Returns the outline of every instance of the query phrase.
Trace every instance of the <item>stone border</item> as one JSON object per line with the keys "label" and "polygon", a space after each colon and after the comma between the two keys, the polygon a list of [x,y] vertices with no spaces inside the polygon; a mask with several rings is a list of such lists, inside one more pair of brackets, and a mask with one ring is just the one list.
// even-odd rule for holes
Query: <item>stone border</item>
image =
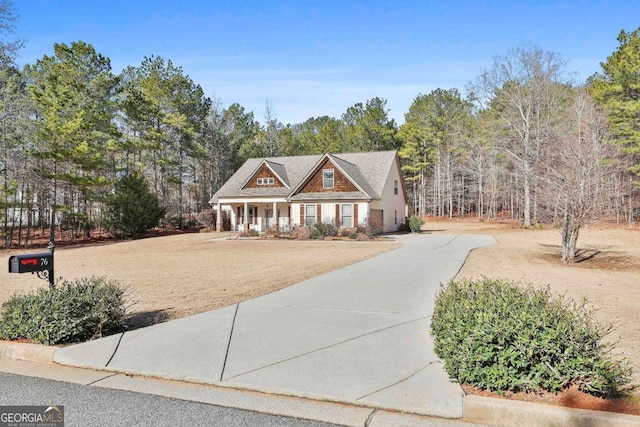
{"label": "stone border", "polygon": [[0,357],[6,357],[18,360],[28,361],[40,363],[53,364],[54,353],[61,347],[55,346],[46,346],[37,344],[6,341],[0,340]]}
{"label": "stone border", "polygon": [[594,426],[623,427],[640,426],[640,416],[631,415],[609,412],[568,408],[543,404],[471,395],[466,395],[463,400],[463,420],[474,423],[515,427],[529,426],[534,427],[561,426]]}

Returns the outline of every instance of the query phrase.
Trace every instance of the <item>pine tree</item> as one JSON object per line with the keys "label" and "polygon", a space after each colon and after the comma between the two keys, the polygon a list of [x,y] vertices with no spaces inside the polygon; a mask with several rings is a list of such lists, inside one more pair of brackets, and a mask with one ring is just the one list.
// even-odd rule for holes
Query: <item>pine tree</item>
{"label": "pine tree", "polygon": [[633,171],[640,176],[640,27],[629,33],[622,30],[617,39],[619,43],[618,49],[601,64],[603,72],[590,77],[591,92],[596,101],[604,107],[613,140],[627,152],[633,156],[634,165]]}
{"label": "pine tree", "polygon": [[151,192],[145,178],[139,172],[131,172],[120,179],[116,185],[115,193],[107,199],[105,220],[109,231],[118,237],[129,238],[140,237],[143,233],[156,226],[165,213],[165,209],[160,207],[157,196]]}

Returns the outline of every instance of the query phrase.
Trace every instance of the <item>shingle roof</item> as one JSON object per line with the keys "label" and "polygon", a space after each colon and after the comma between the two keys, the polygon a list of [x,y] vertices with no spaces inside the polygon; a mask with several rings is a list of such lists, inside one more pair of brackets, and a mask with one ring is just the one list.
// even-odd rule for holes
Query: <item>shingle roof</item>
{"label": "shingle roof", "polygon": [[288,176],[286,170],[286,168],[280,163],[272,162],[274,161],[265,160],[265,162],[275,173],[283,182],[285,185],[290,186],[290,184],[288,180]]}
{"label": "shingle roof", "polygon": [[[346,196],[353,198],[380,199],[387,177],[396,157],[396,151],[382,151],[378,152],[349,153],[265,158],[249,158],[220,189],[213,196],[209,203],[217,203],[220,198],[244,196],[288,196],[308,177],[326,156],[348,176],[361,191],[357,193],[324,193],[320,198]],[[291,188],[279,187],[255,188],[242,188],[256,171],[263,163],[267,163],[271,169]],[[300,195],[292,194],[291,199],[307,198],[312,195]]]}

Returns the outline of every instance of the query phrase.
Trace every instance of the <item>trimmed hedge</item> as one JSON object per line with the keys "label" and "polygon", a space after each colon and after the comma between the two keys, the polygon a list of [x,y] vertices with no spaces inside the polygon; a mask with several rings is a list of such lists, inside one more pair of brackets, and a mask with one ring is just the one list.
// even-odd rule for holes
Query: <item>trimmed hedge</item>
{"label": "trimmed hedge", "polygon": [[115,281],[108,281],[102,277],[81,278],[73,282],[63,280],[54,287],[39,289],[35,294],[15,295],[4,303],[0,309],[0,338],[11,340],[21,338],[48,345],[83,341],[97,337],[122,326],[122,320],[125,314],[124,289]]}
{"label": "trimmed hedge", "polygon": [[603,342],[603,338],[608,335],[612,327],[604,327],[594,322],[593,309],[586,308],[586,300],[579,304],[562,296],[553,297],[548,287],[539,289],[518,283],[484,278],[476,281],[452,281],[442,286],[437,295],[431,330],[435,338],[435,352],[444,362],[445,371],[459,382],[494,391],[556,392],[576,384],[583,391],[599,396],[613,397],[628,390],[631,379],[631,370],[627,361],[612,358],[614,346]]}

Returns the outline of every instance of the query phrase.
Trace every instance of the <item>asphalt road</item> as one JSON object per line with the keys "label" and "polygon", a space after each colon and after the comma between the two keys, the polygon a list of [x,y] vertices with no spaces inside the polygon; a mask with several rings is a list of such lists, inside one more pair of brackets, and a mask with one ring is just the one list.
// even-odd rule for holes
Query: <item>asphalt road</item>
{"label": "asphalt road", "polygon": [[118,426],[241,426],[273,427],[277,426],[304,427],[327,427],[336,425],[298,419],[267,415],[254,412],[180,400],[139,393],[87,386],[19,375],[0,373],[0,406],[25,405],[36,405],[41,406],[64,405],[65,427]]}

